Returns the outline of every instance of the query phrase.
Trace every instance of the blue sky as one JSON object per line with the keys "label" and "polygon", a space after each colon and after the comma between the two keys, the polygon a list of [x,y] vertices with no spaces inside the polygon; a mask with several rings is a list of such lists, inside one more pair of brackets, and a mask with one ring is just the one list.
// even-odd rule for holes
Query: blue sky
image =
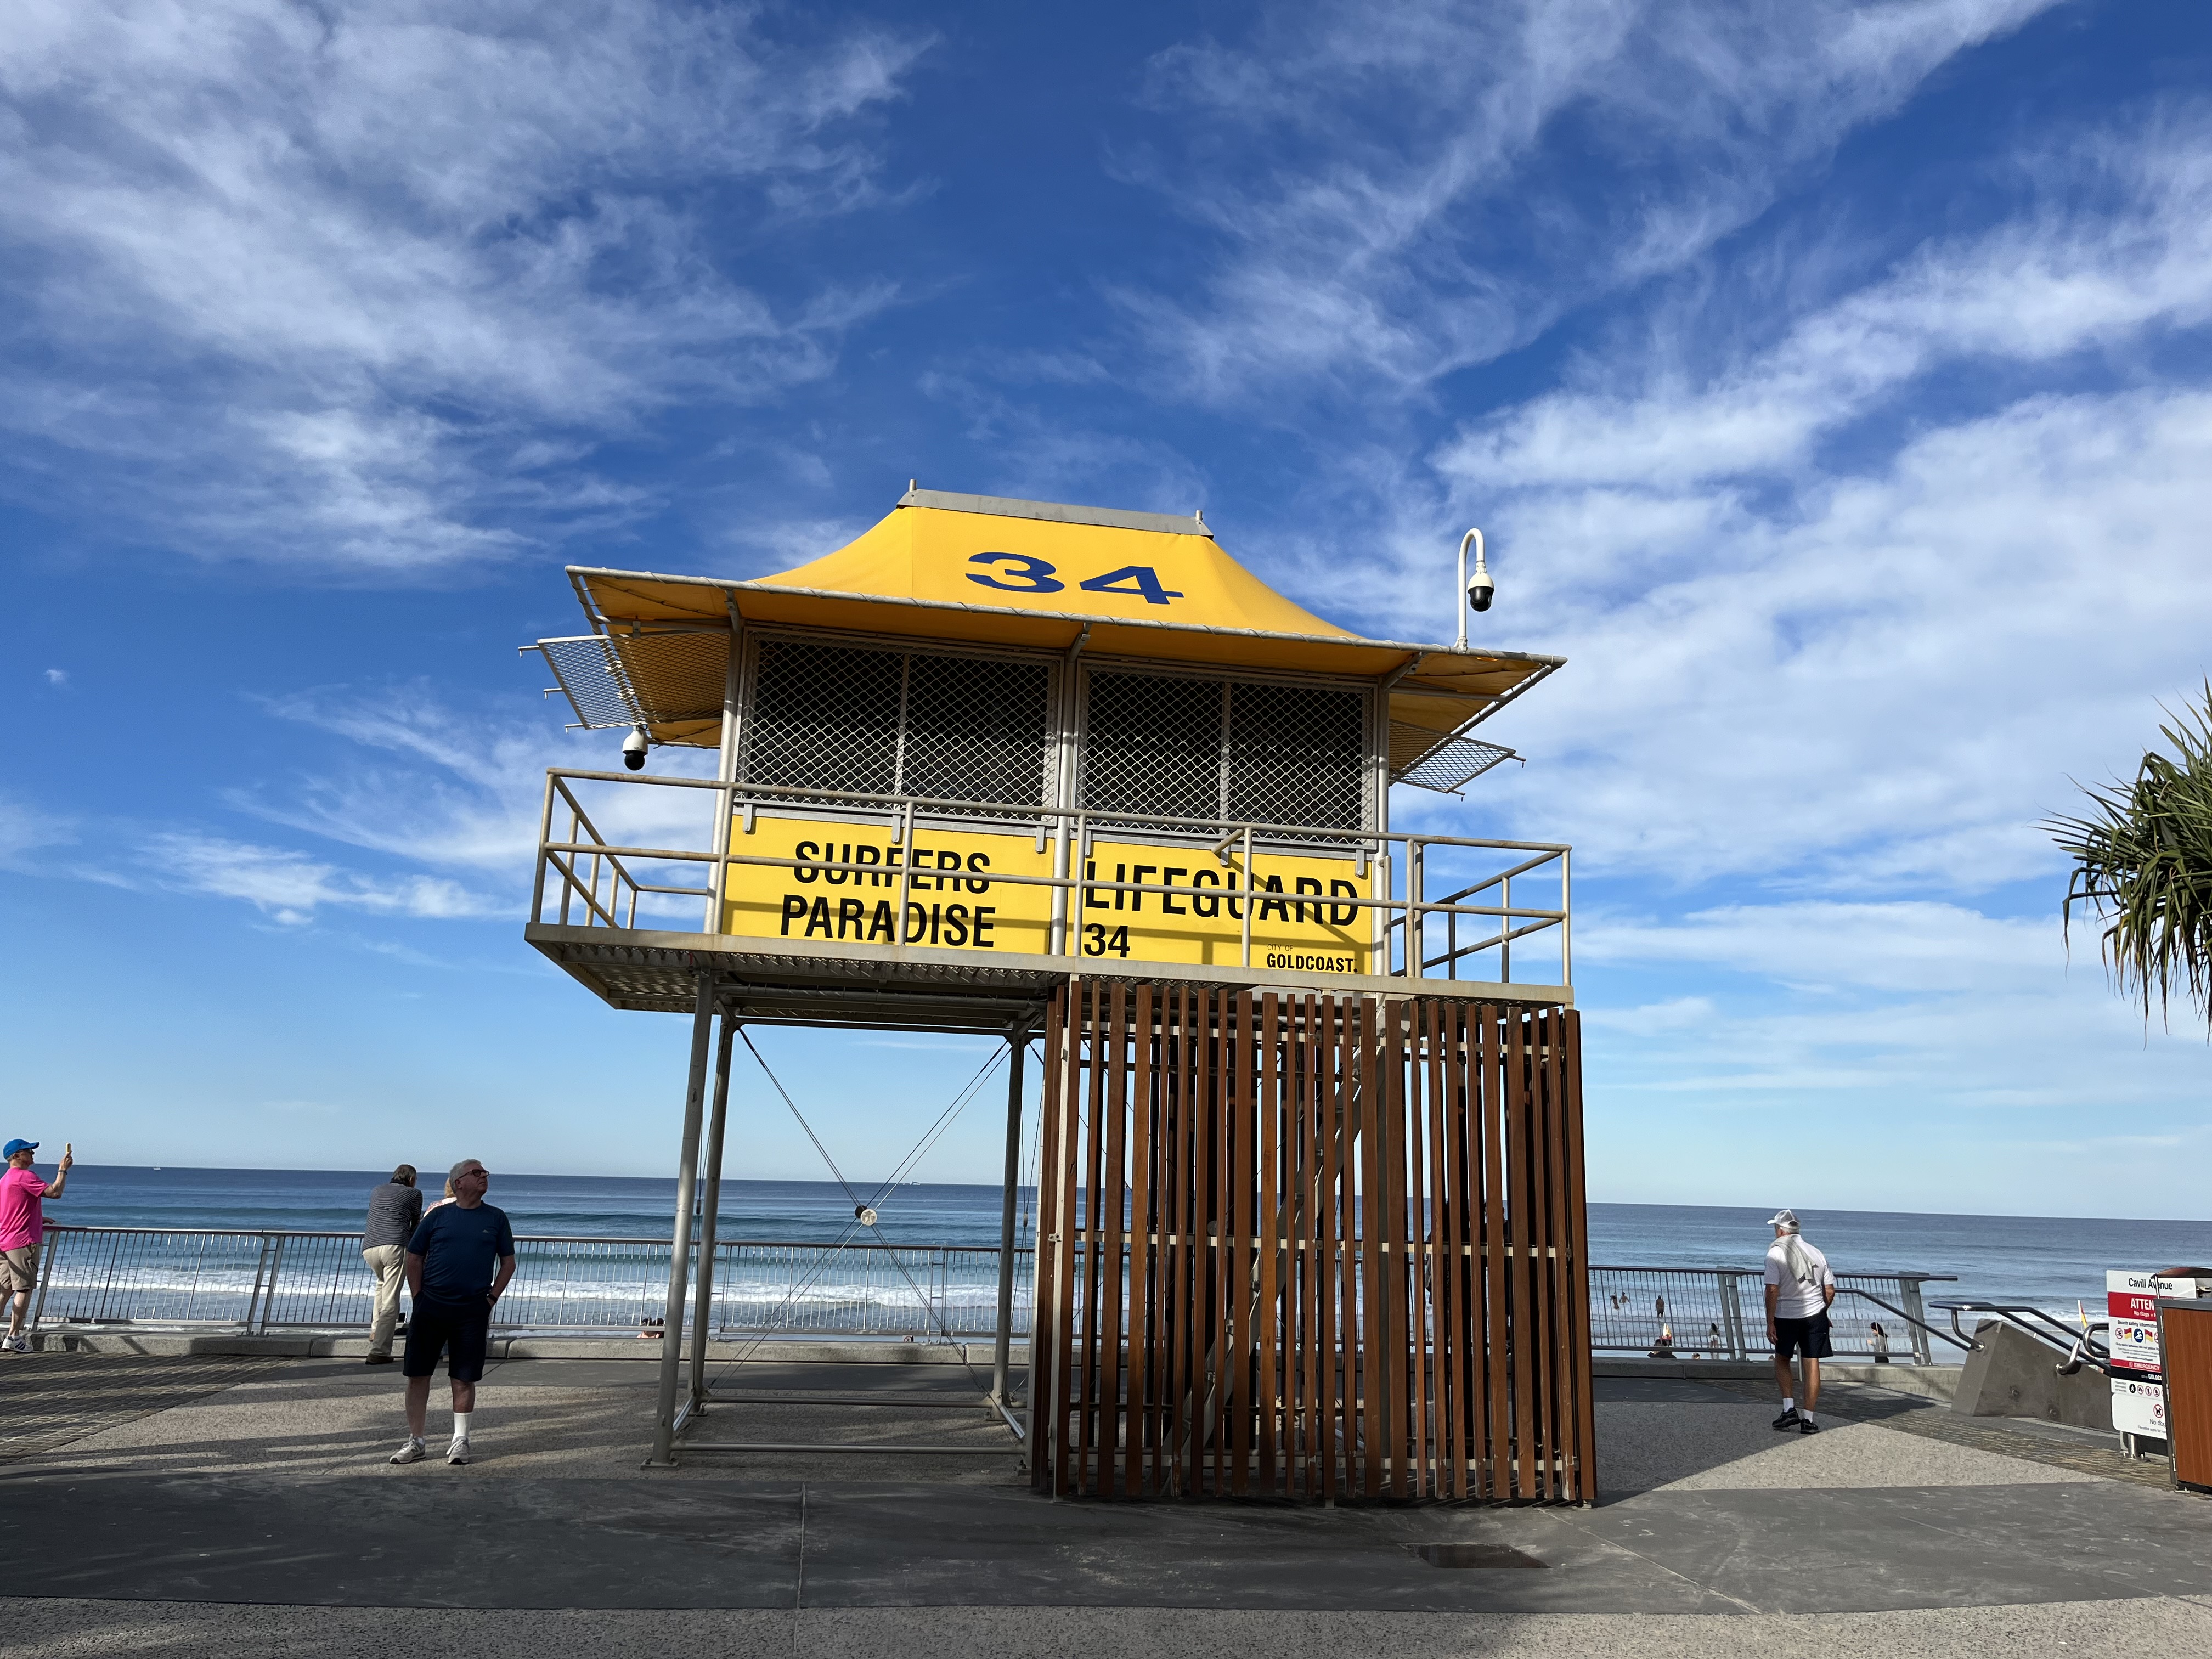
{"label": "blue sky", "polygon": [[[1650,3],[911,9],[21,0],[0,49],[0,516],[11,590],[4,681],[17,757],[0,781],[7,1133],[74,1140],[89,1161],[348,1167],[483,1156],[497,1170],[667,1171],[686,1050],[681,1021],[605,1011],[520,941],[542,769],[612,762],[609,737],[567,734],[520,641],[578,629],[565,562],[760,576],[825,552],[882,515],[913,476],[931,487],[1205,514],[1241,560],[1322,615],[1396,638],[1449,639],[1457,532],[1485,526],[1501,592],[1476,637],[1572,660],[1483,732],[1528,755],[1453,803],[1408,792],[1401,824],[1575,842],[1594,1198],[1632,1200],[2211,1217],[2212,1050],[2187,1021],[2151,1029],[2058,934],[2063,864],[2034,823],[2134,760],[2212,663],[2212,12],[2179,2]],[[979,1061],[973,1044],[766,1033],[761,1040],[852,1170],[901,1154]],[[819,1165],[757,1079],[741,1077],[732,1174],[806,1177]],[[923,1173],[995,1180],[996,1110],[972,1107]]]}

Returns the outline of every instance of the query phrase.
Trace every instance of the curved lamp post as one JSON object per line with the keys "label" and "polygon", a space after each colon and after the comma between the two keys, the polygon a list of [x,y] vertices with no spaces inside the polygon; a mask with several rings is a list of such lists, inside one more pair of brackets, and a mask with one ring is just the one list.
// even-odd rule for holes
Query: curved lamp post
{"label": "curved lamp post", "polygon": [[[1458,560],[1459,585],[1468,606],[1478,611],[1486,611],[1493,599],[1495,586],[1486,567],[1483,532],[1477,527],[1466,532],[1460,544]],[[1468,641],[1468,627],[1466,609],[1458,609],[1459,622],[1456,647],[1464,651]],[[1474,574],[1470,580],[1467,561],[1468,547],[1472,544],[1475,551]]]}

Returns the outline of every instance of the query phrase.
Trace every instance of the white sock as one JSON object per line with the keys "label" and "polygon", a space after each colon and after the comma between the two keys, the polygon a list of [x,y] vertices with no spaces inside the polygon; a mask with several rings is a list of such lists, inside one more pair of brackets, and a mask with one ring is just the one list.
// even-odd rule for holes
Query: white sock
{"label": "white sock", "polygon": [[468,1438],[471,1413],[456,1411],[453,1414],[453,1438],[458,1439]]}
{"label": "white sock", "polygon": [[1814,1413],[1808,1409],[1802,1413],[1802,1417],[1804,1421],[1809,1422],[1814,1420]]}
{"label": "white sock", "polygon": [[1783,1401],[1783,1409],[1785,1413],[1796,1408],[1796,1403],[1793,1396],[1785,1395]]}

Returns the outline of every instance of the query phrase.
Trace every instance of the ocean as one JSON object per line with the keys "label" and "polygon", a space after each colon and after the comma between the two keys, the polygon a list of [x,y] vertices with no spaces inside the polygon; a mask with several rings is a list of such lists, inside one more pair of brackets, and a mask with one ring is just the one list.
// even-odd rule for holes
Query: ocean
{"label": "ocean", "polygon": [[[2212,1222],[1984,1216],[1802,1210],[1804,1232],[1841,1272],[1916,1272],[1956,1274],[1957,1283],[1927,1285],[1927,1299],[2000,1301],[2070,1311],[2076,1301],[2102,1310],[2106,1271],[2212,1264]],[[47,1214],[54,1224],[179,1229],[349,1231],[360,1227],[367,1194],[385,1172],[299,1171],[79,1165]],[[1592,1204],[1589,1213],[1592,1261],[1613,1267],[1755,1267],[1770,1240],[1763,1211],[1711,1206]],[[489,1201],[508,1210],[520,1233],[604,1237],[665,1237],[672,1222],[673,1179],[495,1174]],[[846,1234],[853,1206],[835,1183],[740,1180],[724,1183],[720,1235],[726,1239],[778,1243],[825,1242]],[[879,1201],[877,1237],[903,1244],[995,1245],[1000,1238],[1000,1188],[918,1182],[899,1187]],[[1034,1214],[1033,1193],[1024,1188],[1019,1210],[1025,1224]]]}

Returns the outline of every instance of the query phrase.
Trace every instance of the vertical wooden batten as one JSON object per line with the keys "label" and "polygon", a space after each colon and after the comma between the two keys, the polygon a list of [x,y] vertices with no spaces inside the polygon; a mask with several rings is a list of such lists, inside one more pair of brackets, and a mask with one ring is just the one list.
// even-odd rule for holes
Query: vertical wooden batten
{"label": "vertical wooden batten", "polygon": [[1572,1010],[1420,999],[1301,997],[1071,978],[1048,1015],[1031,1470],[1039,1490],[1091,1498],[1283,1496],[1587,1502],[1595,1498],[1577,1019]]}

